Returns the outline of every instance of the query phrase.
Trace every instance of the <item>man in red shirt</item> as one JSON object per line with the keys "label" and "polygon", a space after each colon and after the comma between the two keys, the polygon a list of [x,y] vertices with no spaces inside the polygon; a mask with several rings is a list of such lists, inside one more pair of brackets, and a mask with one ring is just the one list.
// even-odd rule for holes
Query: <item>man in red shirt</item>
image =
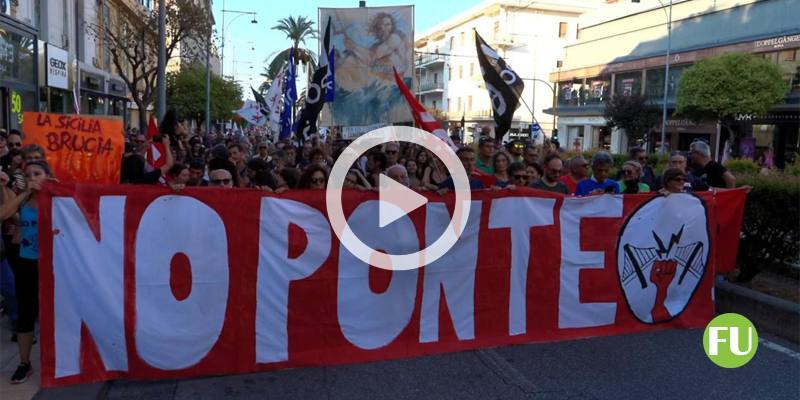
{"label": "man in red shirt", "polygon": [[583,157],[579,155],[568,160],[567,165],[567,173],[559,179],[565,184],[569,190],[570,194],[575,195],[577,184],[588,177],[588,162]]}

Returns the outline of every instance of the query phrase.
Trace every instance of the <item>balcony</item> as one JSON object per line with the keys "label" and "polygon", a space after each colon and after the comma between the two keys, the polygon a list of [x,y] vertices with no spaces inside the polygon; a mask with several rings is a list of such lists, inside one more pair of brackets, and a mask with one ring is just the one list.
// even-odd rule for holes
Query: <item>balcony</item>
{"label": "balcony", "polygon": [[438,54],[418,54],[416,57],[415,64],[416,68],[421,69],[437,67],[443,67],[446,60],[444,55]]}
{"label": "balcony", "polygon": [[417,91],[415,92],[420,95],[424,94],[436,92],[443,93],[444,89],[444,82],[441,81],[437,82],[421,82]]}

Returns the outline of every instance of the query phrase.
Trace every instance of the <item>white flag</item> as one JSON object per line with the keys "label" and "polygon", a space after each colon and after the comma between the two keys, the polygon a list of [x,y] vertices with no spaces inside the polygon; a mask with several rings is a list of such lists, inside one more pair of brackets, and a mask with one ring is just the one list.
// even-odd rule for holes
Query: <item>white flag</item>
{"label": "white flag", "polygon": [[285,68],[277,74],[265,96],[266,105],[269,113],[268,122],[268,126],[274,139],[277,140],[281,127],[281,115],[282,107],[284,102],[282,97],[284,81],[284,75],[286,70]]}

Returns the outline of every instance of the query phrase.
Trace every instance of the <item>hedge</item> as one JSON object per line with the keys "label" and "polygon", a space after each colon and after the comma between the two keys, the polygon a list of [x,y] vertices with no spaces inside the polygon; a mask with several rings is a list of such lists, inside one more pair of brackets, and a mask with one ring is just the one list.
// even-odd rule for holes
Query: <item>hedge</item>
{"label": "hedge", "polygon": [[784,270],[786,263],[797,261],[800,250],[800,234],[797,229],[800,222],[800,177],[784,172],[775,172],[768,174],[746,174],[737,176],[737,186],[751,185],[752,189],[747,197],[738,258],[739,274],[738,281],[749,281],[758,273],[765,270]]}

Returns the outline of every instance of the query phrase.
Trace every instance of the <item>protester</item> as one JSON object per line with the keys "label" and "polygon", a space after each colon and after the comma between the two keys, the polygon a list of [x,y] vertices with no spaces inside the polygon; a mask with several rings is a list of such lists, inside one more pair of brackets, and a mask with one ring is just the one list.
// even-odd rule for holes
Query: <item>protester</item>
{"label": "protester", "polygon": [[369,153],[366,166],[366,176],[372,186],[374,187],[378,185],[379,176],[384,172],[388,165],[387,156],[379,150],[375,149]]}
{"label": "protester", "polygon": [[[634,147],[629,150],[630,160],[638,162],[641,166],[640,176],[639,180],[643,183],[647,184],[649,188],[656,188],[656,177],[651,167],[647,163],[648,158],[645,150],[640,147]],[[617,177],[621,179],[624,177],[620,174],[621,175]]]}
{"label": "protester", "polygon": [[328,172],[326,168],[313,164],[307,167],[303,172],[300,178],[298,188],[303,189],[313,189],[318,190],[326,188],[328,177]]}
{"label": "protester", "polygon": [[[463,146],[455,153],[461,162],[469,179],[469,185],[471,190],[483,189],[487,187],[481,180],[476,177],[475,170],[476,156],[474,150],[470,147]],[[443,195],[450,191],[455,189],[454,181],[452,175],[442,182],[436,192]]]}
{"label": "protester", "polygon": [[176,163],[168,172],[167,177],[167,182],[171,185],[181,185],[186,186],[190,179],[190,171],[188,166],[184,164],[180,164]]}
{"label": "protester", "polygon": [[610,154],[603,151],[595,153],[592,159],[592,176],[579,182],[576,188],[576,196],[583,196],[607,193],[620,193],[618,182],[608,178],[610,170],[613,165],[613,160]]}
{"label": "protester", "polygon": [[690,151],[689,155],[693,164],[693,174],[696,178],[695,187],[696,190],[707,190],[710,188],[734,188],[736,183],[735,177],[721,164],[711,159],[711,153],[709,145],[702,141],[695,141],[690,146]]}
{"label": "protester", "polygon": [[24,162],[26,163],[34,161],[40,161],[45,160],[45,150],[40,146],[36,144],[29,144],[22,149],[22,157]]}
{"label": "protester", "polygon": [[386,175],[390,178],[402,184],[407,187],[410,187],[409,175],[405,167],[399,164],[397,164],[387,168]]}
{"label": "protester", "polygon": [[239,174],[236,165],[232,162],[229,150],[227,146],[223,144],[219,144],[211,149],[211,158],[208,163],[208,170],[211,171],[218,169],[224,169],[228,171],[232,177],[234,186],[238,187],[239,183]]}
{"label": "protester", "polygon": [[227,146],[229,154],[229,160],[236,168],[237,173],[240,178],[244,176],[246,165],[246,155],[243,145],[236,143],[234,143]]}
{"label": "protester", "polygon": [[259,158],[265,161],[270,161],[269,151],[269,147],[267,142],[263,142],[259,144],[257,148],[258,152],[254,157]]}
{"label": "protester", "polygon": [[427,168],[430,164],[430,160],[431,158],[428,152],[425,148],[421,148],[416,155],[416,160],[418,171],[419,178],[422,179]]}
{"label": "protester", "polygon": [[400,149],[398,144],[393,142],[389,142],[384,145],[384,149],[383,153],[386,155],[386,168],[393,166],[398,164],[398,160]]}
{"label": "protester", "polygon": [[559,179],[561,175],[563,167],[563,163],[560,157],[556,153],[551,153],[544,158],[543,167],[543,173],[541,179],[528,185],[532,188],[566,195],[570,194],[569,190],[565,184]]}
{"label": "protester", "polygon": [[515,139],[508,144],[508,152],[510,155],[511,161],[524,161],[523,157],[524,145],[521,140]]}
{"label": "protester", "polygon": [[530,145],[525,147],[523,154],[523,160],[526,165],[538,165],[539,158],[539,154],[534,146]]}
{"label": "protester", "polygon": [[508,169],[508,172],[511,178],[511,183],[517,186],[523,187],[528,185],[530,183],[526,165],[522,162],[512,162]]}
{"label": "protester", "polygon": [[34,330],[38,312],[38,259],[39,255],[38,242],[38,210],[37,195],[45,181],[53,178],[50,166],[44,161],[33,161],[25,164],[24,170],[26,181],[26,188],[22,193],[0,206],[0,220],[4,220],[18,213],[21,238],[18,257],[15,263],[11,265],[14,275],[18,311],[17,328],[17,335],[20,363],[11,378],[11,384],[17,384],[25,382],[33,373],[30,356],[33,343]]}
{"label": "protester", "polygon": [[122,163],[121,180],[122,183],[136,184],[158,184],[161,178],[168,175],[169,171],[174,164],[174,160],[170,144],[170,138],[167,134],[160,138],[165,147],[164,151],[165,163],[160,168],[156,169],[146,163],[145,158],[140,154],[133,154],[125,158]]}
{"label": "protester", "polygon": [[684,171],[679,168],[668,168],[664,173],[662,177],[664,184],[663,188],[658,192],[665,195],[676,193],[681,193],[685,191],[685,183],[687,175]]}
{"label": "protester", "polygon": [[301,176],[301,172],[296,168],[283,168],[280,172],[280,178],[288,188],[293,189],[299,188],[298,187]]}
{"label": "protester", "polygon": [[326,168],[330,168],[327,162],[327,158],[324,152],[321,148],[314,148],[309,152],[310,160],[311,164],[320,166]]}
{"label": "protester", "polygon": [[230,171],[226,169],[214,169],[209,172],[209,186],[211,187],[234,188],[234,182],[233,177]]}
{"label": "protester", "polygon": [[479,170],[487,174],[492,175],[494,172],[492,168],[492,158],[495,152],[496,148],[495,143],[493,139],[487,136],[482,136],[479,140],[479,154],[477,159],[476,166]]}
{"label": "protester", "polygon": [[[682,151],[675,151],[671,153],[668,163],[668,168],[676,168],[681,170],[685,174],[684,191],[693,191],[696,180],[694,176],[690,174],[687,168],[687,157]],[[657,178],[657,187],[663,188],[665,184],[663,181],[663,175]]]}
{"label": "protester", "polygon": [[624,194],[628,194],[645,193],[650,192],[650,186],[644,182],[640,182],[642,171],[642,167],[640,163],[636,161],[626,161],[622,167],[622,173],[623,179],[619,183],[620,192]]}
{"label": "protester", "polygon": [[[21,156],[22,144],[22,133],[16,129],[12,129],[7,136],[7,142],[8,152],[4,156],[0,157],[0,166],[2,170],[11,176],[20,165],[22,160]],[[17,168],[11,168],[15,166]]]}
{"label": "protester", "polygon": [[492,166],[496,180],[495,184],[497,187],[504,188],[510,184],[511,178],[509,174],[509,166],[511,163],[511,157],[506,151],[499,151],[492,157]]}
{"label": "protester", "polygon": [[208,180],[204,179],[205,169],[205,165],[204,161],[200,158],[195,158],[190,161],[189,166],[189,178],[187,182],[186,181],[186,186],[198,186],[203,187],[208,186]]}
{"label": "protester", "polygon": [[542,166],[536,163],[526,165],[526,170],[528,177],[529,184],[540,180],[544,172]]}
{"label": "protester", "polygon": [[360,170],[356,168],[353,168],[348,171],[343,184],[343,188],[345,189],[370,190],[372,189],[372,187],[367,180],[363,175]]}
{"label": "protester", "polygon": [[587,168],[589,163],[580,155],[569,159],[567,163],[567,174],[563,175],[560,179],[568,188],[570,194],[575,194],[578,183],[587,178],[588,174]]}
{"label": "protester", "polygon": [[409,179],[409,187],[410,187],[416,190],[422,190],[423,186],[421,177],[417,162],[413,159],[408,159],[405,164]]}
{"label": "protester", "polygon": [[454,145],[458,148],[459,148],[463,145],[462,140],[459,134],[453,134],[455,135],[451,135],[450,138]]}
{"label": "protester", "polygon": [[423,187],[428,190],[438,190],[443,182],[445,182],[448,178],[447,169],[442,161],[437,156],[432,156],[432,161],[423,173]]}
{"label": "protester", "polygon": [[0,134],[0,157],[2,157],[8,154],[9,150],[7,140],[7,134],[4,129]]}

